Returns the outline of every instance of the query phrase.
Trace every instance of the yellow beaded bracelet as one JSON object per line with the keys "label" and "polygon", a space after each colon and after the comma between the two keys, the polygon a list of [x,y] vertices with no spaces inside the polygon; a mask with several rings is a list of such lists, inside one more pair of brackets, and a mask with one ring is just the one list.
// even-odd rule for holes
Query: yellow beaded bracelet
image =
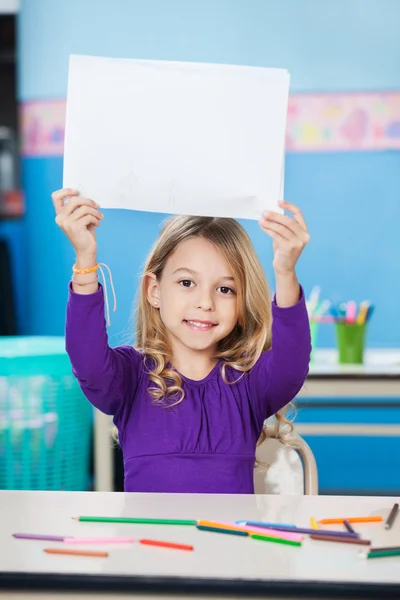
{"label": "yellow beaded bracelet", "polygon": [[81,275],[85,274],[89,274],[95,272],[99,269],[99,264],[97,264],[92,267],[84,269],[77,269],[75,264],[72,269],[74,274],[81,274]]}
{"label": "yellow beaded bracelet", "polygon": [[[112,276],[110,268],[106,264],[102,263],[98,263],[92,267],[84,269],[77,269],[75,264],[72,269],[74,274],[82,275],[89,274],[95,272],[99,270],[102,276],[104,289],[105,302],[105,306],[107,317],[107,322],[110,326],[110,313],[106,281],[102,267],[105,267],[108,271],[110,279],[110,282],[114,300],[114,304],[113,311],[116,312],[116,296]],[[72,279],[72,280],[77,286],[84,285],[88,285],[94,283],[98,280],[98,276],[95,281],[80,283],[82,282],[77,282]]]}

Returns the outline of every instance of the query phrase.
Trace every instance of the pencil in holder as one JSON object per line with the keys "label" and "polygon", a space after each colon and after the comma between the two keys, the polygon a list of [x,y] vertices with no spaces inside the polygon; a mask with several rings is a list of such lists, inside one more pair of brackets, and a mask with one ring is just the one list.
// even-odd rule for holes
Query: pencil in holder
{"label": "pencil in holder", "polygon": [[344,364],[363,364],[364,358],[365,339],[366,329],[366,323],[362,324],[341,322],[336,322],[336,329],[339,359],[339,363]]}
{"label": "pencil in holder", "polygon": [[317,345],[318,333],[319,327],[319,323],[318,321],[310,320],[311,345],[312,348],[310,360],[313,362],[315,358],[315,352]]}

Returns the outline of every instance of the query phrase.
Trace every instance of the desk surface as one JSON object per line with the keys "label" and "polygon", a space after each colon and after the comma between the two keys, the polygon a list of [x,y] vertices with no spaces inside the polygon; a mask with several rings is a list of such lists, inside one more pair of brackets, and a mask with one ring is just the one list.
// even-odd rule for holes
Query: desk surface
{"label": "desk surface", "polygon": [[[387,497],[272,496],[159,495],[111,493],[15,492],[1,491],[0,495],[1,533],[0,556],[0,588],[11,590],[107,591],[111,593],[126,590],[151,593],[221,594],[275,597],[298,593],[335,597],[400,597],[400,557],[367,560],[359,555],[363,547],[305,539],[300,548],[234,536],[202,532],[193,527],[85,523],[74,521],[71,517],[79,515],[153,517],[222,520],[231,521],[243,519],[291,523],[308,527],[310,515],[316,518],[379,515],[386,517],[396,499]],[[135,543],[122,547],[97,545],[95,549],[109,549],[109,558],[95,558],[47,555],[42,548],[61,546],[56,543],[14,539],[11,535],[16,532],[76,536],[104,536],[127,535],[194,544],[194,552],[145,547]],[[364,538],[371,539],[373,546],[400,545],[400,517],[391,530],[387,531],[381,523],[359,525],[358,529]]]}
{"label": "desk surface", "polygon": [[309,378],[318,377],[333,377],[354,378],[361,377],[365,378],[372,377],[391,377],[400,378],[400,349],[395,348],[391,349],[366,349],[364,357],[364,364],[360,365],[352,364],[338,364],[338,352],[333,349],[316,349],[314,359],[310,366]]}

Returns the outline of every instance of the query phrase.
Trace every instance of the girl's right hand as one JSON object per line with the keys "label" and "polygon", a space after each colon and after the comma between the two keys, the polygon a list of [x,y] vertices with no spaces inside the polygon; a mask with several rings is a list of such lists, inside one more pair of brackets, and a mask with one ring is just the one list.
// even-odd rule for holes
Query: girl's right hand
{"label": "girl's right hand", "polygon": [[[52,198],[56,214],[55,222],[62,229],[69,239],[74,247],[77,255],[91,255],[95,256],[97,251],[95,228],[100,225],[100,221],[104,218],[102,213],[98,210],[99,206],[91,199],[79,197],[78,192],[69,188],[65,188],[57,191],[52,194]],[[64,204],[65,198],[69,198],[68,203]]]}

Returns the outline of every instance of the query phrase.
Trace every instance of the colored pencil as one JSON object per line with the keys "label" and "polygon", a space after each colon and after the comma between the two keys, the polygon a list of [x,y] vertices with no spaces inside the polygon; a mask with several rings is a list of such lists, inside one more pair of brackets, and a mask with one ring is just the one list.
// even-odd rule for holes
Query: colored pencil
{"label": "colored pencil", "polygon": [[293,541],[284,539],[277,537],[250,533],[250,537],[256,540],[271,542],[279,543],[289,545],[297,546],[301,546],[303,544],[302,543],[298,541]]}
{"label": "colored pencil", "polygon": [[113,523],[136,524],[171,525],[194,526],[198,523],[196,520],[172,519],[148,518],[139,518],[117,517],[106,517],[81,516],[77,517],[73,517],[73,519],[83,522],[100,522]]}
{"label": "colored pencil", "polygon": [[391,529],[392,526],[395,521],[399,511],[399,504],[395,503],[392,508],[385,524],[385,529]]}
{"label": "colored pencil", "polygon": [[246,537],[249,535],[248,532],[241,530],[229,529],[225,529],[221,527],[214,527],[199,525],[197,525],[196,528],[202,531],[205,531],[224,534],[228,534]]}
{"label": "colored pencil", "polygon": [[359,308],[359,312],[356,319],[356,323],[360,325],[364,324],[366,321],[368,313],[368,311],[370,303],[367,301],[362,301],[360,304]]}
{"label": "colored pencil", "polygon": [[256,534],[269,536],[273,537],[277,537],[288,540],[293,541],[303,541],[303,535],[286,531],[281,531],[274,529],[266,528],[262,528],[254,526],[248,526],[250,527],[242,526],[249,534],[253,533]]}
{"label": "colored pencil", "polygon": [[318,525],[315,518],[314,517],[310,517],[310,522],[311,528],[316,530],[317,528],[318,530]]}
{"label": "colored pencil", "polygon": [[340,543],[345,543],[363,545],[370,545],[372,541],[357,538],[348,536],[344,537],[340,537],[329,535],[321,535],[317,533],[310,535],[310,539],[324,541],[328,541]]}
{"label": "colored pencil", "polygon": [[43,551],[49,554],[72,555],[77,556],[98,557],[108,557],[108,552],[91,551],[83,550],[76,550],[60,549],[48,548]]}
{"label": "colored pencil", "polygon": [[327,525],[336,524],[342,524],[345,520],[349,523],[364,523],[379,522],[383,521],[382,516],[371,516],[367,517],[356,517],[344,518],[322,519],[318,523]]}
{"label": "colored pencil", "polygon": [[198,519],[197,525],[203,526],[207,527],[220,528],[239,531],[242,530],[242,531],[246,531],[246,527],[245,526],[241,526],[233,523],[226,522],[212,521],[200,519],[199,521]]}
{"label": "colored pencil", "polygon": [[400,550],[400,546],[391,546],[387,547],[371,547],[369,550],[370,553],[374,553],[378,552]]}
{"label": "colored pencil", "polygon": [[262,528],[254,526],[237,525],[229,522],[219,522],[199,520],[198,524],[207,527],[218,528],[241,531],[245,531],[245,532],[271,536],[294,541],[302,541],[302,536],[297,533],[284,531],[279,531],[275,529],[266,528]]}
{"label": "colored pencil", "polygon": [[35,534],[31,534],[15,533],[17,534],[13,534],[13,537],[20,539],[38,540],[45,541],[54,541],[52,542],[58,541],[62,542],[65,540],[65,536],[57,536],[47,535]]}
{"label": "colored pencil", "polygon": [[152,540],[146,539],[141,539],[140,538],[139,543],[144,545],[161,547],[165,548],[192,551],[194,550],[194,547],[191,545],[182,544],[163,541]]}
{"label": "colored pencil", "polygon": [[118,543],[140,543],[140,544],[156,546],[170,548],[186,550],[193,550],[193,546],[189,546],[184,544],[146,539],[137,539],[130,537],[113,537],[108,538],[65,538],[65,543],[76,544],[81,544],[85,543],[90,544],[101,543],[99,544]]}
{"label": "colored pencil", "polygon": [[[302,528],[298,527],[292,528],[288,528],[284,526],[277,526],[272,528],[277,531],[284,531],[299,534],[312,534],[316,533],[316,530],[311,528]],[[341,537],[354,537],[358,538],[360,534],[356,533],[352,534],[348,532],[329,530],[317,529],[318,533],[323,534],[336,536]]]}
{"label": "colored pencil", "polygon": [[93,544],[100,543],[98,544],[121,543],[133,543],[138,541],[131,537],[114,537],[100,538],[102,537],[96,538],[86,538],[68,537],[64,539],[64,543],[75,544],[82,544],[86,543],[89,544]]}
{"label": "colored pencil", "polygon": [[235,523],[241,525],[245,525],[269,528],[276,529],[284,530],[287,529],[296,529],[296,526],[293,524],[286,524],[266,522],[259,521],[255,521],[237,520],[239,521],[235,521]]}
{"label": "colored pencil", "polygon": [[343,523],[348,532],[352,533],[356,533],[352,526],[351,525],[347,520],[344,520]]}
{"label": "colored pencil", "polygon": [[367,559],[374,558],[379,558],[395,556],[400,556],[400,549],[396,550],[390,550],[379,552],[369,552],[365,555]]}

